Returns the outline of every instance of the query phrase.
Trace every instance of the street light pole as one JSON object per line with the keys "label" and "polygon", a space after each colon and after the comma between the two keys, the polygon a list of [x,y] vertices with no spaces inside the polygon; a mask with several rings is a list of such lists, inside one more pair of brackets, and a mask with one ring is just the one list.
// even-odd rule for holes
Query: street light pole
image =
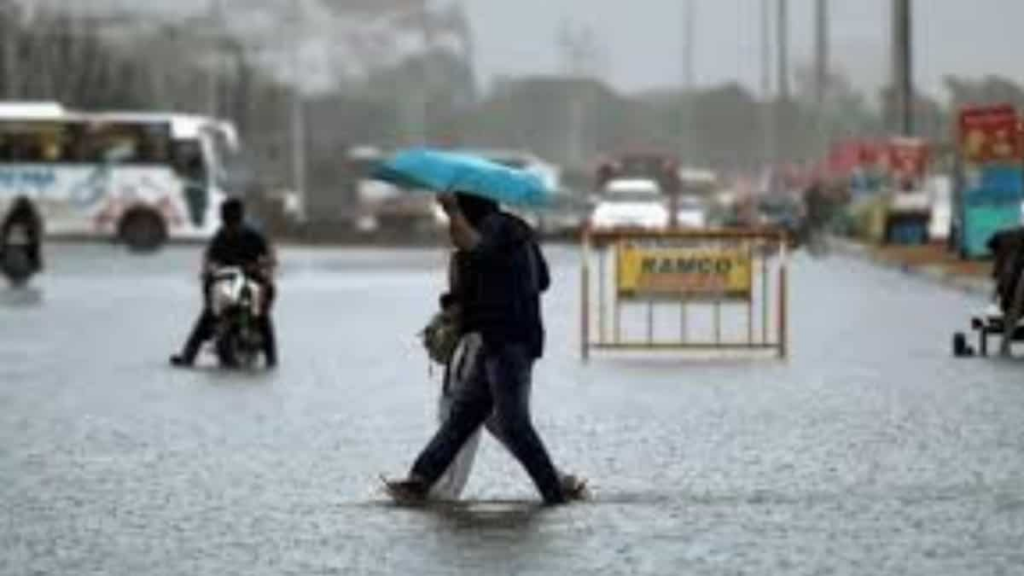
{"label": "street light pole", "polygon": [[220,34],[223,21],[223,11],[222,0],[210,0],[209,9],[210,25],[209,23],[210,35],[213,43],[212,58],[208,71],[207,84],[207,110],[210,117],[217,118],[219,114],[219,98],[220,82],[219,78],[220,54],[220,44],[218,36]]}
{"label": "street light pole", "polygon": [[767,168],[774,161],[775,125],[775,118],[772,105],[771,78],[772,69],[771,46],[771,8],[769,2],[763,0],[761,4],[761,92],[763,100],[762,112],[763,134],[763,167]]}
{"label": "street light pole", "polygon": [[828,0],[817,0],[815,15],[815,93],[816,103],[819,109],[823,106],[827,94],[829,69],[829,11]]}
{"label": "street light pole", "polygon": [[302,27],[304,14],[302,0],[293,0],[292,74],[293,78],[291,89],[291,106],[290,115],[292,151],[293,186],[297,195],[301,198],[303,207],[308,205],[308,199],[306,185],[306,144],[304,103],[302,89],[302,64],[301,51]]}
{"label": "street light pole", "polygon": [[789,43],[788,0],[776,0],[777,16],[776,26],[777,30],[777,93],[778,97],[774,105],[774,112],[772,116],[772,161],[777,164],[787,156],[784,145],[787,141],[787,137],[791,132],[783,119],[789,108],[790,95],[789,68]]}
{"label": "street light pole", "polygon": [[786,102],[790,99],[789,65],[789,41],[788,18],[788,0],[777,0],[778,19],[777,23],[778,31],[777,35],[778,51],[778,88],[780,101]]}
{"label": "street light pole", "polygon": [[693,154],[693,109],[695,74],[695,8],[693,0],[686,0],[684,5],[683,20],[683,51],[682,80],[683,84],[682,115],[682,137],[680,141],[681,149],[680,160],[684,163],[688,163],[691,159],[687,157]]}
{"label": "street light pole", "polygon": [[829,77],[830,65],[830,60],[829,0],[816,0],[815,13],[815,42],[814,83],[818,146],[819,153],[823,152],[829,145],[830,136],[827,124],[827,103],[830,81]]}
{"label": "street light pole", "polygon": [[907,136],[912,136],[914,132],[913,117],[913,103],[914,99],[913,80],[912,13],[912,0],[893,0],[892,27],[893,34],[892,43],[893,60],[892,71],[893,77],[892,82],[894,99],[895,124],[900,135]]}
{"label": "street light pole", "polygon": [[683,72],[684,88],[688,91],[692,91],[694,86],[695,78],[694,60],[695,40],[695,8],[693,0],[686,0],[684,8],[684,21]]}

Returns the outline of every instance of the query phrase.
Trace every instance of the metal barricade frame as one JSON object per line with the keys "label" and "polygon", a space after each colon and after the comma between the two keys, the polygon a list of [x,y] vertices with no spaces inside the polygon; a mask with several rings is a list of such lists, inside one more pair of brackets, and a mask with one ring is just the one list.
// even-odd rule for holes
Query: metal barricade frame
{"label": "metal barricade frame", "polygon": [[[581,354],[584,361],[589,359],[592,351],[774,351],[779,359],[786,359],[789,353],[788,287],[788,235],[784,230],[773,228],[707,230],[683,229],[657,230],[621,229],[585,230],[582,237],[580,322]],[[743,250],[748,258],[749,298],[734,294],[732,298],[705,294],[698,297],[687,297],[685,293],[666,292],[666,297],[650,295],[622,300],[622,246],[633,247],[649,243],[657,247],[648,250],[704,251],[715,252],[707,246],[730,246],[731,253],[738,254]],[[624,304],[646,304],[647,337],[639,340],[623,337],[622,312]],[[679,304],[679,339],[660,339],[655,337],[656,306],[666,304]],[[722,312],[725,305],[736,306],[743,304],[746,308],[746,338],[724,339],[722,332]],[[692,339],[688,333],[690,306],[710,306],[713,316],[714,338]],[[608,256],[612,252],[614,281],[609,283]],[[758,307],[761,317],[755,323]],[[609,339],[608,321],[612,324]],[[613,310],[609,318],[608,303]],[[612,283],[612,294],[607,294]]]}

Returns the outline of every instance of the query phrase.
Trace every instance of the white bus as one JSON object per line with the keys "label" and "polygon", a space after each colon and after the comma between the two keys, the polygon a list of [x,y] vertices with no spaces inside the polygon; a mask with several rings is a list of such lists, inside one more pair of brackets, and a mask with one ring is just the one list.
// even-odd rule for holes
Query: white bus
{"label": "white bus", "polygon": [[115,239],[140,252],[158,248],[167,240],[197,240],[210,238],[218,227],[218,207],[226,195],[222,185],[225,160],[238,149],[238,136],[232,124],[197,115],[165,113],[95,112],[73,111],[54,103],[0,103],[0,214],[17,196],[27,196],[37,204],[44,219],[47,236]]}

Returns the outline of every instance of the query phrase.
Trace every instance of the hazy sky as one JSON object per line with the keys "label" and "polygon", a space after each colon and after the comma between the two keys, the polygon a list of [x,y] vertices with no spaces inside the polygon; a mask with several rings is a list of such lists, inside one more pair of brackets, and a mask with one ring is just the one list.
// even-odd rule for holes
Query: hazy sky
{"label": "hazy sky", "polygon": [[[560,23],[567,20],[590,26],[600,37],[606,57],[605,77],[626,92],[680,83],[684,0],[462,0],[474,24],[478,69],[485,80],[504,74],[545,73],[559,71],[560,61],[556,40]],[[917,0],[915,4],[917,49],[916,78],[924,89],[939,94],[944,74],[981,75],[998,72],[1024,81],[1024,0]],[[752,87],[760,86],[760,22],[761,0],[693,0],[696,6],[696,73],[699,84],[710,84],[737,78]],[[861,85],[874,89],[889,75],[889,0],[831,0],[833,60]],[[813,39],[813,0],[790,0],[791,51],[793,64],[809,61]]]}
{"label": "hazy sky", "polygon": [[[561,70],[561,59],[557,39],[562,23],[569,22],[590,27],[599,37],[604,57],[603,77],[621,90],[629,92],[681,84],[684,0],[425,0],[435,4],[461,3],[467,10],[474,30],[477,68],[484,82],[503,75],[544,74]],[[916,80],[924,90],[943,97],[942,76],[949,74],[970,75],[1001,74],[1024,82],[1024,0],[915,0]],[[760,13],[764,2],[769,2],[774,13],[775,0],[693,0],[696,12],[696,79],[704,85],[739,79],[752,88],[760,87],[761,67]],[[873,92],[889,77],[889,22],[890,0],[830,0],[833,63],[845,71],[858,85]],[[793,66],[810,61],[813,38],[813,0],[790,0],[791,60]],[[22,0],[30,3],[103,7],[115,5],[169,9],[207,9],[216,0]],[[264,4],[274,5],[285,0],[219,0],[223,6]],[[311,5],[325,0],[299,0]],[[341,4],[349,0],[326,0]]]}

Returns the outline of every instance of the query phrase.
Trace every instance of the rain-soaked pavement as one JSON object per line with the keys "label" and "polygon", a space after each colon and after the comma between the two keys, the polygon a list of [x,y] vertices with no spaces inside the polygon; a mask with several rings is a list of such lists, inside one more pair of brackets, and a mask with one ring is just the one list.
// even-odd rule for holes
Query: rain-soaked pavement
{"label": "rain-soaked pavement", "polygon": [[570,249],[551,249],[557,284],[546,303],[552,345],[536,376],[535,417],[558,463],[592,478],[593,502],[542,510],[524,474],[493,440],[484,442],[468,492],[470,505],[419,510],[393,507],[378,493],[378,473],[402,474],[433,428],[436,388],[415,338],[443,282],[439,251],[286,250],[278,315],[283,364],[274,374],[229,374],[212,369],[178,372],[164,365],[197,311],[196,248],[174,248],[152,258],[131,257],[105,246],[53,247],[49,272],[28,295],[0,290],[0,575],[553,574],[1024,574],[1024,362],[951,359],[948,340],[980,300],[853,260],[797,261],[792,286],[793,358],[788,362],[578,361],[575,257]]}

